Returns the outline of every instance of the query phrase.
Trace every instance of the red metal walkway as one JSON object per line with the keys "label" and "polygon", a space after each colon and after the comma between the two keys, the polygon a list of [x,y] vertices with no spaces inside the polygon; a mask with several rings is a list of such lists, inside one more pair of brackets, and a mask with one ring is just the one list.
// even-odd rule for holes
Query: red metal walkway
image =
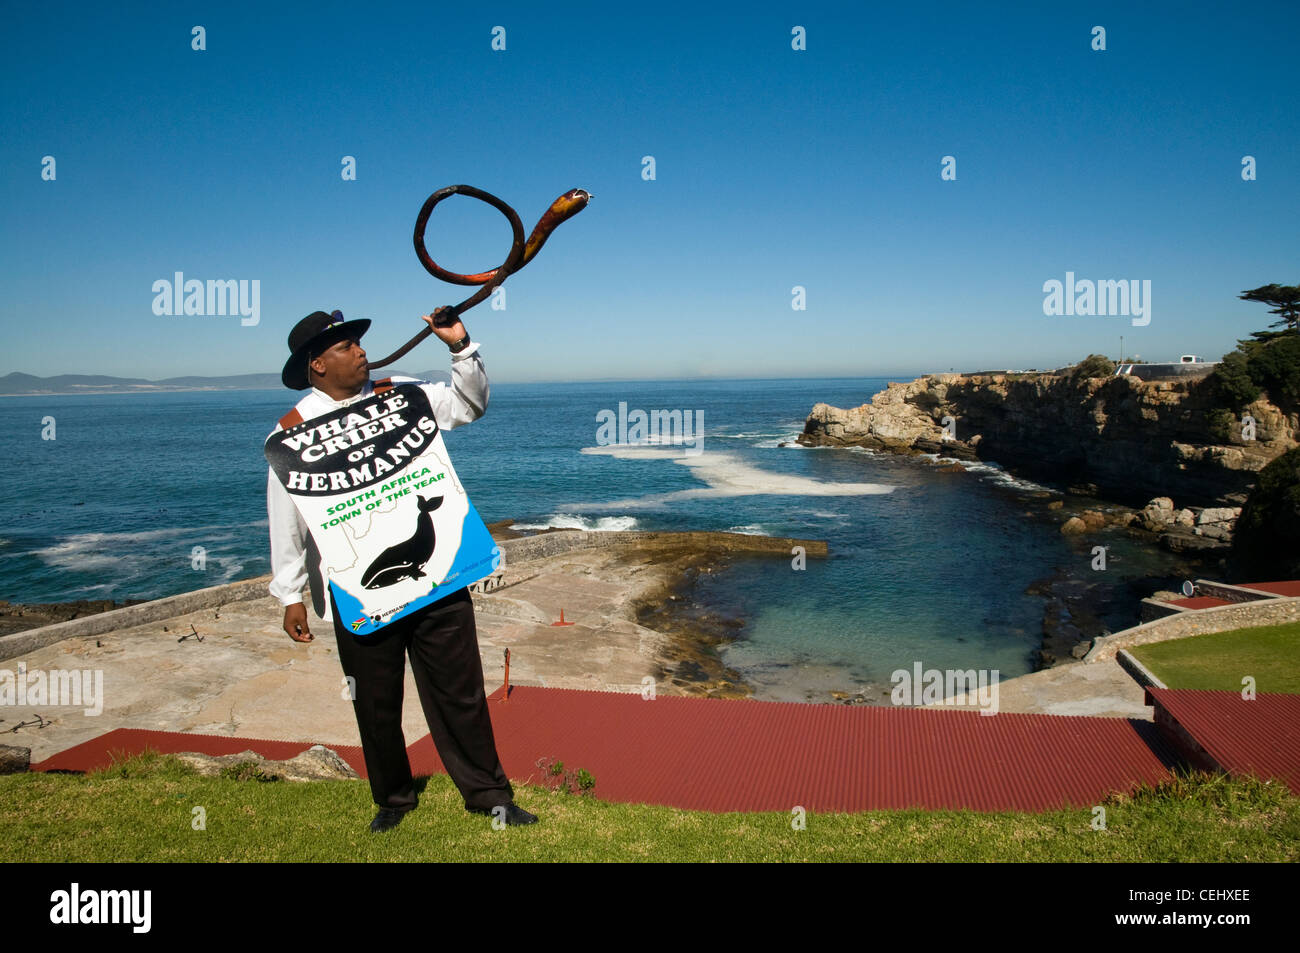
{"label": "red metal walkway", "polygon": [[1200,596],[1179,599],[1169,600],[1167,604],[1174,605],[1187,610],[1197,610],[1235,604],[1227,600],[1209,596]]}
{"label": "red metal walkway", "polygon": [[[515,687],[506,703],[497,690],[490,701],[497,746],[508,775],[518,783],[537,779],[536,760],[547,756],[590,772],[596,779],[595,795],[602,800],[666,805],[708,811],[789,811],[792,807],[839,812],[905,808],[1043,811],[1064,806],[1091,807],[1112,792],[1163,780],[1178,757],[1151,722],[1121,719],[1017,714],[982,715],[974,711],[780,703],[661,696],[651,701],[630,694]],[[290,757],[308,744],[119,729],[33,766],[37,770],[84,770],[109,763],[109,750],[199,750],[220,755],[250,748],[273,758]],[[416,775],[442,771],[430,736],[408,748]],[[359,749],[335,749],[364,776]]]}
{"label": "red metal walkway", "polygon": [[1251,589],[1266,592],[1279,597],[1295,597],[1300,596],[1300,580],[1284,580],[1259,583],[1235,583],[1238,587]]}
{"label": "red metal walkway", "polygon": [[1155,722],[1186,759],[1201,769],[1282,779],[1296,795],[1300,795],[1300,694],[1260,694],[1248,701],[1237,691],[1184,690],[1147,688],[1147,702],[1155,706]]}

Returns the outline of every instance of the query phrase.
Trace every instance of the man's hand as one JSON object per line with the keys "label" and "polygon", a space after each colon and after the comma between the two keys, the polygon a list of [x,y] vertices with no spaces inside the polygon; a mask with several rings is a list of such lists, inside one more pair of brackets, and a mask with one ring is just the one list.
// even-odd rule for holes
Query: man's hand
{"label": "man's hand", "polygon": [[306,610],[304,603],[295,603],[285,607],[283,628],[290,637],[297,642],[312,642],[314,638],[309,629]]}
{"label": "man's hand", "polygon": [[436,309],[434,313],[422,316],[423,320],[431,326],[433,333],[450,346],[465,337],[467,333],[462,323],[458,320],[453,324],[447,327],[439,327],[434,324],[435,318],[442,312],[449,309],[445,306]]}

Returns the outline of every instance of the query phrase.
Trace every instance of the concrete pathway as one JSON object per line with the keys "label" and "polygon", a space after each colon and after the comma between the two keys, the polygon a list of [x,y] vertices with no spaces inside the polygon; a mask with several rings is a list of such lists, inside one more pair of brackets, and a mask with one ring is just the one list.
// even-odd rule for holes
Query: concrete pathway
{"label": "concrete pathway", "polygon": [[[68,638],[1,662],[0,667],[13,672],[102,671],[102,714],[85,714],[86,705],[55,707],[44,704],[0,706],[0,743],[30,747],[34,762],[119,727],[201,733],[279,740],[307,740],[328,745],[358,745],[360,741],[351,704],[347,698],[332,625],[308,610],[314,643],[295,643],[281,630],[282,608],[270,597],[227,603],[96,635]],[[653,673],[668,638],[631,621],[629,606],[641,592],[662,584],[664,574],[655,567],[617,566],[621,554],[611,550],[586,550],[544,560],[520,566],[517,574],[532,577],[497,593],[473,596],[487,692],[503,684],[505,647],[512,648],[511,683],[610,691],[640,691],[642,678]],[[403,725],[408,744],[428,733],[412,677],[407,671]],[[39,715],[53,724],[10,729]],[[573,626],[552,627],[562,608]],[[178,639],[194,630],[204,639]]]}
{"label": "concrete pathway", "polygon": [[1022,676],[1002,682],[999,687],[999,703],[1001,711],[1069,716],[1079,715],[1153,720],[1153,709],[1144,704],[1145,689],[1114,660],[1091,663],[1071,663]]}

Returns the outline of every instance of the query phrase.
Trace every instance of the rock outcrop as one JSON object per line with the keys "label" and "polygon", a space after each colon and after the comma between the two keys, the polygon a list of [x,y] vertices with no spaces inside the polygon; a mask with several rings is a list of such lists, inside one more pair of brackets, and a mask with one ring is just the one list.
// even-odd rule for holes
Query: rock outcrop
{"label": "rock outcrop", "polygon": [[954,458],[992,461],[1028,478],[1079,487],[1096,495],[1137,506],[1157,495],[1180,500],[1181,511],[1169,504],[1169,522],[1196,538],[1211,536],[1224,518],[1195,513],[1195,508],[1221,509],[1240,506],[1263,466],[1298,444],[1300,414],[1284,412],[1262,397],[1244,410],[1254,419],[1254,439],[1243,439],[1241,424],[1213,405],[1209,389],[1199,380],[1143,381],[1130,376],[1089,379],[1050,374],[935,375],[890,385],[860,408],[839,409],[820,402],[812,409],[798,442],[808,446],[861,446],[885,451],[938,453]]}
{"label": "rock outcrop", "polygon": [[30,749],[26,747],[6,745],[0,745],[0,774],[21,773],[25,772],[29,769],[31,761]]}
{"label": "rock outcrop", "polygon": [[1232,538],[1236,523],[1242,512],[1242,507],[1175,508],[1173,500],[1167,497],[1160,497],[1150,501],[1137,516],[1137,521],[1144,529],[1159,535],[1161,544],[1171,551],[1183,553],[1213,553],[1226,549]]}
{"label": "rock outcrop", "polygon": [[293,758],[281,761],[270,760],[251,750],[229,755],[214,756],[193,752],[183,752],[176,755],[178,759],[194,768],[201,775],[211,777],[227,777],[239,780],[284,781],[351,780],[360,777],[335,751],[321,745],[315,745]]}

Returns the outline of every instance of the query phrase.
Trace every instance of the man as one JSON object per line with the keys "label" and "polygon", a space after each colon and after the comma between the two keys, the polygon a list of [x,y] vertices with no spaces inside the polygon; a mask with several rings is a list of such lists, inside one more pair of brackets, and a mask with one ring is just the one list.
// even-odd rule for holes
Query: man
{"label": "man", "polygon": [[[497,755],[486,699],[471,599],[465,587],[363,637],[345,626],[322,572],[321,558],[302,516],[272,468],[268,475],[268,501],[273,577],[269,589],[284,607],[284,631],[296,642],[313,642],[301,589],[309,580],[316,612],[324,616],[324,601],[329,601],[343,672],[354,681],[354,705],[373,798],[379,810],[370,827],[376,833],[392,829],[417,803],[401,725],[405,655],[409,654],[420,701],[441,760],[472,813],[493,814],[511,825],[533,823],[538,818],[513,804],[513,791]],[[376,392],[360,339],[370,325],[370,320],[345,321],[340,311],[327,314],[317,311],[300,321],[288,336],[291,355],[281,375],[286,386],[297,391],[312,388],[272,433],[362,400]],[[476,342],[471,342],[461,321],[441,328],[434,321],[439,311],[422,317],[452,352],[452,385],[417,382],[429,400],[438,428],[451,429],[481,417],[487,405],[489,385]],[[391,378],[379,384],[381,389],[413,379]]]}

